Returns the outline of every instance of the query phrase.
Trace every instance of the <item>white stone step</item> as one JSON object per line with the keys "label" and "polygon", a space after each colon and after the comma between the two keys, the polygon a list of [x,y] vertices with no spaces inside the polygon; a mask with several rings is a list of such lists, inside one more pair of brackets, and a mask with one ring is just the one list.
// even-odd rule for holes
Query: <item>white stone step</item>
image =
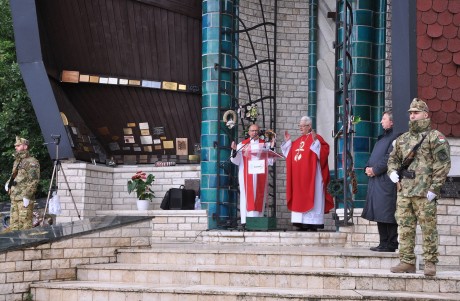
{"label": "white stone step", "polygon": [[328,268],[284,267],[280,267],[205,265],[194,266],[190,265],[156,264],[124,264],[116,263],[112,264],[84,265],[78,268],[77,275],[77,280],[88,281],[115,282],[150,283],[160,285],[178,285],[182,286],[197,285],[210,285],[259,287],[303,289],[382,290],[396,289],[407,292],[452,293],[458,292],[460,285],[460,273],[451,271],[438,272],[436,277],[425,277],[422,270],[415,274],[395,274],[386,269],[362,269]]}
{"label": "white stone step", "polygon": [[299,267],[350,268],[375,268],[388,269],[399,262],[398,253],[377,253],[365,248],[323,247],[289,246],[275,246],[239,244],[235,245],[181,243],[166,243],[162,244],[153,244],[151,248],[141,249],[118,249],[117,263],[140,264],[156,264],[199,265],[243,265],[280,267],[278,266]]}
{"label": "white stone step", "polygon": [[416,300],[420,301],[449,300],[460,300],[460,294],[454,293],[410,293],[394,290],[377,290],[373,291],[359,290],[315,289],[264,288],[256,287],[236,287],[205,285],[158,285],[147,283],[88,282],[76,281],[65,281],[67,282],[37,283],[31,285],[31,291],[35,301],[48,301],[52,300],[79,301],[150,301],[154,300],[169,301],[230,301],[253,300],[273,301],[278,300],[300,301],[321,300],[325,301],[342,300],[354,301],[365,300],[381,301],[386,300]]}

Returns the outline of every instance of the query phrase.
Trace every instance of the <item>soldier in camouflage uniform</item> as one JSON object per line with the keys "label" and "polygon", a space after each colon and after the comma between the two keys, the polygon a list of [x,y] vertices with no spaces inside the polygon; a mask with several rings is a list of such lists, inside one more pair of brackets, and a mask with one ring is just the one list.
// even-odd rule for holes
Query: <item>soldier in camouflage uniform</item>
{"label": "soldier in camouflage uniform", "polygon": [[[392,273],[416,273],[414,252],[417,221],[421,227],[423,238],[423,253],[425,265],[424,272],[425,276],[435,276],[438,257],[437,208],[436,200],[440,193],[441,188],[449,172],[451,164],[450,155],[450,147],[445,137],[441,132],[431,129],[431,122],[428,116],[428,107],[423,100],[416,98],[411,103],[409,111],[410,116],[409,131],[403,134],[395,140],[394,148],[390,155],[388,163],[388,174],[394,183],[398,183],[399,189],[397,199],[397,207],[395,216],[397,221],[400,240],[400,263],[390,269]],[[412,162],[406,170],[402,172],[401,179],[397,172],[403,161],[415,146],[422,141]]]}
{"label": "soldier in camouflage uniform", "polygon": [[28,149],[29,141],[23,138],[16,137],[15,147],[16,151],[14,155],[15,159],[12,173],[15,177],[10,178],[11,184],[7,183],[5,187],[8,191],[11,201],[11,209],[9,230],[22,230],[32,228],[33,214],[35,195],[40,175],[40,167],[39,163],[35,158],[30,156]]}

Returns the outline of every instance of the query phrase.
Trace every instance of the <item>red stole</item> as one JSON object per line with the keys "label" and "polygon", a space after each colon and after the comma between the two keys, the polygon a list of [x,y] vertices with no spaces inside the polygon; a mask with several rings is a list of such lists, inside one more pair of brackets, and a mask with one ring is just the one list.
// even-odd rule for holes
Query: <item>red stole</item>
{"label": "red stole", "polygon": [[[247,211],[256,211],[263,212],[263,204],[265,193],[265,185],[266,183],[268,170],[267,169],[267,163],[264,170],[267,171],[263,174],[257,174],[257,185],[255,189],[254,186],[254,175],[248,173],[248,159],[243,153],[244,171],[244,181],[246,192],[246,203]],[[245,145],[250,144],[250,138],[249,138],[241,142]],[[259,138],[259,143],[265,143],[265,141]],[[254,200],[254,188],[256,191],[256,195]]]}
{"label": "red stole", "polygon": [[[317,156],[314,152],[310,150],[311,144],[313,143],[311,135],[303,135],[293,142],[286,160],[287,174],[287,182],[286,191],[287,205],[289,210],[297,212],[307,212],[314,208],[315,182],[318,160]],[[321,136],[317,134],[317,138],[321,144],[320,153],[320,164],[323,181],[323,191],[325,194],[325,213],[328,213],[334,206],[333,197],[327,192],[326,188],[330,180],[330,177],[328,164],[329,146]]]}

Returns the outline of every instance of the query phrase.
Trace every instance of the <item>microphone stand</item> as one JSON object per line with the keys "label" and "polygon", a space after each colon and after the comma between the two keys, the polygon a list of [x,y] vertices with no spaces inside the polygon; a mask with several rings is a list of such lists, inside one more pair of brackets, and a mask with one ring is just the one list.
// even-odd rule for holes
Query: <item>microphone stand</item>
{"label": "microphone stand", "polygon": [[238,153],[249,146],[252,140],[258,139],[258,136],[256,137],[251,138],[247,144],[244,144],[237,150],[232,149],[232,151],[231,158],[235,158]]}

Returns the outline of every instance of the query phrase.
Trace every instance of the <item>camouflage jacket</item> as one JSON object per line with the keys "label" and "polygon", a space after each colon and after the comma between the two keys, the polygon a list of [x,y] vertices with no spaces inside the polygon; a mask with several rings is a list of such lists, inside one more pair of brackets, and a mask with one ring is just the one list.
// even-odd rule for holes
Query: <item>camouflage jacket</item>
{"label": "camouflage jacket", "polygon": [[431,129],[431,122],[430,119],[409,121],[409,131],[403,134],[396,139],[393,151],[390,154],[387,174],[389,175],[400,167],[404,159],[416,144],[422,140],[423,135],[427,135],[417,152],[414,160],[407,170],[415,172],[415,179],[404,178],[400,179],[402,188],[397,194],[406,197],[414,197],[412,196],[426,197],[428,190],[439,196],[441,187],[445,181],[451,166],[450,151],[450,147],[446,138],[441,132]]}
{"label": "camouflage jacket", "polygon": [[15,178],[16,185],[12,186],[11,188],[10,199],[15,200],[26,198],[33,200],[35,196],[36,191],[40,176],[40,167],[39,162],[35,158],[30,156],[28,150],[15,153],[15,159],[12,172],[14,174],[16,168],[18,168],[17,176]]}

